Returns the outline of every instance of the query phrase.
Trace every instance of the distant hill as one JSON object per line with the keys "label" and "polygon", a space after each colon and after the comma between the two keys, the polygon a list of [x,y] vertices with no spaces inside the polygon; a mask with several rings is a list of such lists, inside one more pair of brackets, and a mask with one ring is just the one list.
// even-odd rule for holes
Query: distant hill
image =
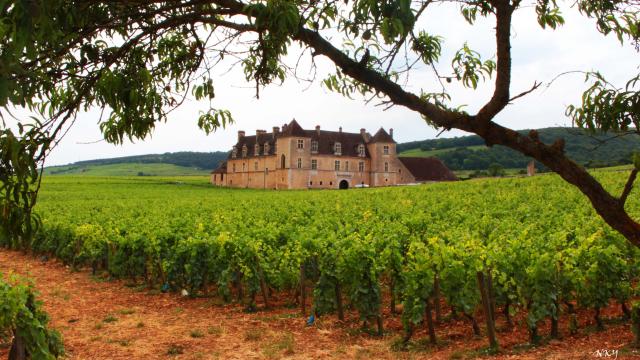
{"label": "distant hill", "polygon": [[53,175],[74,174],[101,176],[144,176],[148,175],[165,176],[196,175],[205,175],[209,173],[227,158],[228,153],[222,152],[205,153],[201,152],[177,152],[175,153],[154,154],[82,161],[67,165],[49,167],[45,168],[45,174]]}
{"label": "distant hill", "polygon": [[[497,164],[505,168],[524,168],[531,159],[507,147],[497,145],[490,148],[485,146],[484,140],[476,135],[459,137],[424,140],[398,144],[397,149],[401,156],[434,156],[440,159],[452,170],[485,170],[492,164]],[[550,144],[560,137],[566,140],[565,151],[570,158],[584,166],[592,168],[627,164],[631,163],[631,154],[635,151],[640,151],[640,136],[635,135],[619,136],[603,133],[591,134],[584,130],[573,128],[555,127],[538,129],[539,139],[545,143]],[[530,130],[520,130],[521,134],[528,134]],[[538,168],[544,168],[540,164]]]}
{"label": "distant hill", "polygon": [[[46,167],[45,174],[74,174],[104,176],[137,176],[156,175],[161,176],[206,175],[228,157],[228,152],[176,152],[170,153],[145,155],[83,161],[63,166]],[[519,153],[503,146],[486,147],[483,139],[476,135],[459,137],[432,139],[397,144],[397,150],[401,156],[434,156],[440,159],[452,170],[487,170],[493,163],[508,169],[525,168],[530,159]],[[613,134],[602,134],[592,135],[581,129],[556,127],[537,129],[540,139],[549,145],[559,138],[564,138],[566,142],[565,150],[570,158],[581,164],[592,168],[627,164],[631,163],[631,153],[640,150],[640,136],[632,135],[620,137]],[[521,130],[521,134],[528,134],[529,130]],[[545,169],[539,163],[538,168]]]}

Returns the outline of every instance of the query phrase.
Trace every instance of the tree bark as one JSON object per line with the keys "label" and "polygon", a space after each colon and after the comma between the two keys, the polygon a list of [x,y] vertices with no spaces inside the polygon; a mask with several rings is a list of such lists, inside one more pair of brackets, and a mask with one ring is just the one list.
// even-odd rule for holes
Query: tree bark
{"label": "tree bark", "polygon": [[23,339],[14,330],[14,336],[8,358],[10,360],[26,360],[27,358],[26,344],[25,344]]}

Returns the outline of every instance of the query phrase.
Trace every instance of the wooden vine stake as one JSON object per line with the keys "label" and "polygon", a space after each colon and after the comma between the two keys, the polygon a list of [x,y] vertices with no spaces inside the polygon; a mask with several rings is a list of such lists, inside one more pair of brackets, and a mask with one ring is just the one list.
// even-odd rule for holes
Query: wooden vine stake
{"label": "wooden vine stake", "polygon": [[302,314],[305,315],[306,313],[306,303],[305,282],[305,277],[304,264],[300,264],[300,301]]}
{"label": "wooden vine stake", "polygon": [[478,285],[480,290],[483,308],[485,314],[485,318],[487,329],[487,335],[489,339],[489,344],[490,348],[494,351],[498,351],[498,344],[496,336],[495,325],[491,308],[490,300],[489,296],[488,285],[485,279],[484,273],[482,271],[478,271],[477,274]]}

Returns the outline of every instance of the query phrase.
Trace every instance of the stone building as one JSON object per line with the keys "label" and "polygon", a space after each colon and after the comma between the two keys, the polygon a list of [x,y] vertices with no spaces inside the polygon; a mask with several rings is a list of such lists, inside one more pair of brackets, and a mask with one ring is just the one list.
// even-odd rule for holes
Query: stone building
{"label": "stone building", "polygon": [[388,133],[382,128],[372,136],[363,129],[358,133],[343,132],[341,127],[338,131],[321,130],[319,125],[313,130],[305,130],[293,119],[289,124],[283,125],[282,129],[274,126],[271,133],[258,129],[255,135],[247,136],[244,131],[238,131],[238,139],[227,160],[211,173],[211,181],[214,185],[231,187],[252,188],[286,189],[345,188],[363,186],[386,186],[419,182],[456,180],[455,175],[436,158],[410,158],[398,157],[396,153],[396,143],[393,139],[393,129]]}

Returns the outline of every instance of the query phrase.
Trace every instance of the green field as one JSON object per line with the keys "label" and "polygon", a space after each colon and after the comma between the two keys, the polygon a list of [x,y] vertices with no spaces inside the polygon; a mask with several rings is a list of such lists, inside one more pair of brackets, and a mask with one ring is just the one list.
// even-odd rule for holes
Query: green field
{"label": "green field", "polygon": [[[318,316],[341,316],[343,310],[379,326],[386,320],[382,310],[388,298],[403,305],[402,320],[407,330],[422,323],[427,305],[436,297],[473,320],[482,311],[478,274],[492,278],[493,303],[511,314],[525,316],[533,340],[537,339],[539,323],[564,317],[571,311],[565,304],[595,310],[608,306],[611,299],[629,302],[640,277],[640,252],[602,222],[591,208],[584,196],[553,174],[528,178],[480,179],[474,181],[382,188],[311,191],[307,190],[279,191],[216,188],[208,184],[208,177],[109,177],[45,176],[37,210],[44,222],[39,234],[28,244],[0,237],[0,245],[17,248],[28,246],[32,251],[56,256],[72,267],[89,266],[112,277],[142,281],[150,287],[186,291],[192,295],[215,294],[223,301],[240,300],[250,312],[271,301],[269,294],[293,293],[303,284],[308,288],[309,300]],[[598,171],[597,175],[614,194],[620,192],[626,178],[615,171]],[[627,205],[632,215],[640,216],[638,196],[631,196]]]}
{"label": "green field", "polygon": [[49,167],[45,168],[44,175],[68,175],[91,176],[185,176],[208,175],[211,170],[205,170],[192,167],[188,167],[162,163],[119,163],[117,164],[81,165],[73,165]]}

